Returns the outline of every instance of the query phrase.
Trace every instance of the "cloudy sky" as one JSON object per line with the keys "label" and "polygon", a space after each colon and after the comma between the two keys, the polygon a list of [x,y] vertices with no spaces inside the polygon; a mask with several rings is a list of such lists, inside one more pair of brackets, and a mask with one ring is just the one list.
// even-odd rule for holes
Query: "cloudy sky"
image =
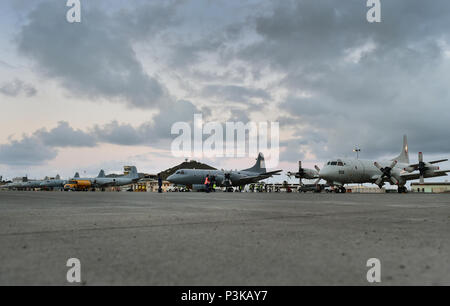
{"label": "cloudy sky", "polygon": [[[192,121],[194,113],[202,113],[205,121],[279,121],[281,150],[279,169],[294,170],[299,159],[311,167],[336,156],[351,157],[353,146],[360,145],[362,157],[380,159],[397,155],[401,148],[402,134],[408,134],[412,161],[417,160],[417,151],[423,151],[426,158],[450,157],[450,17],[450,2],[446,0],[427,1],[419,0],[382,1],[382,23],[372,24],[366,21],[366,0],[332,0],[213,0],[152,1],[82,0],[82,23],[70,24],[66,20],[65,0],[28,1],[22,0],[5,0],[0,5],[0,162],[0,175],[10,177],[28,174],[31,178],[58,173],[67,178],[76,171],[95,175],[102,167],[108,172],[121,172],[123,164],[134,164],[142,171],[154,173],[181,162],[170,155],[170,126],[177,121]],[[253,162],[251,158],[223,159],[203,160],[222,168],[243,167]]]}

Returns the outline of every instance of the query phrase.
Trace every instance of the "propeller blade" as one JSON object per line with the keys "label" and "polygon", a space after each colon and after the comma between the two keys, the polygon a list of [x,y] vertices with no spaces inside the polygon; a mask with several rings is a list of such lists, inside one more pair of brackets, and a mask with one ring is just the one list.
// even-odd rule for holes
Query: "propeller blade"
{"label": "propeller blade", "polygon": [[424,176],[422,175],[420,175],[420,184],[424,184]]}
{"label": "propeller blade", "polygon": [[393,184],[396,185],[398,184],[398,181],[395,177],[391,176],[390,179]]}
{"label": "propeller blade", "polygon": [[378,169],[382,170],[383,168],[384,167],[380,167],[382,166],[377,162],[374,162],[374,164]]}
{"label": "propeller blade", "polygon": [[314,183],[314,185],[316,185],[320,182],[321,178],[318,178]]}
{"label": "propeller blade", "polygon": [[421,164],[423,161],[423,154],[424,153],[420,152],[418,154],[418,159]]}
{"label": "propeller blade", "polygon": [[298,162],[299,168],[299,172],[301,172],[302,166],[302,161],[300,161]]}
{"label": "propeller blade", "polygon": [[391,169],[393,169],[396,165],[398,162],[399,161],[395,160],[391,163],[390,168]]}
{"label": "propeller blade", "polygon": [[316,165],[314,166],[317,171],[320,172],[320,168]]}
{"label": "propeller blade", "polygon": [[381,182],[382,182],[383,178],[381,175],[375,182],[375,184],[380,186]]}

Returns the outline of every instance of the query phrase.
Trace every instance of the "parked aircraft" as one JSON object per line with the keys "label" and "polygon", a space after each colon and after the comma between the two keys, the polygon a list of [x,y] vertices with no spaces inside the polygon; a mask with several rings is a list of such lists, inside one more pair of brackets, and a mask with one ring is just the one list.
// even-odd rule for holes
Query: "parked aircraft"
{"label": "parked aircraft", "polygon": [[279,174],[282,170],[267,172],[265,166],[264,157],[262,153],[259,153],[256,163],[253,167],[238,171],[213,170],[193,169],[182,169],[177,171],[166,179],[174,184],[185,185],[192,189],[195,186],[203,186],[207,175],[209,175],[210,180],[215,182],[216,186],[221,187],[225,187],[244,186],[251,183],[255,183],[259,181],[273,176]]}
{"label": "parked aircraft", "polygon": [[0,186],[0,189],[12,189],[13,187],[14,182],[11,182]]}
{"label": "parked aircraft", "polygon": [[128,175],[120,177],[113,178],[109,178],[105,176],[104,170],[101,170],[98,176],[94,178],[80,178],[79,173],[76,173],[75,176],[64,185],[64,189],[79,189],[79,187],[83,187],[80,189],[99,188],[104,188],[114,186],[122,186],[131,184],[137,182],[139,178],[138,172],[136,167],[132,166]]}
{"label": "parked aircraft", "polygon": [[101,188],[113,186],[122,186],[131,184],[137,182],[140,178],[136,167],[132,166],[131,168],[130,166],[130,172],[125,176],[110,178],[106,177],[104,172],[105,171],[101,170],[97,178],[92,181],[93,185]]}
{"label": "parked aircraft", "polygon": [[41,188],[63,188],[64,186],[67,182],[67,180],[62,180],[58,174],[54,179],[47,179],[41,182],[40,187]]}
{"label": "parked aircraft", "polygon": [[24,177],[22,181],[15,181],[4,185],[0,187],[6,189],[21,189],[34,188],[38,188],[36,187],[35,187],[38,181],[29,181],[27,177]]}
{"label": "parked aircraft", "polygon": [[402,193],[407,191],[405,185],[407,181],[419,179],[422,184],[425,178],[445,176],[450,170],[441,170],[435,164],[447,161],[449,159],[444,159],[426,162],[423,161],[423,155],[420,151],[418,155],[418,163],[410,164],[407,139],[406,134],[404,137],[402,151],[399,156],[389,161],[380,161],[353,159],[335,159],[328,161],[322,169],[315,165],[315,170],[311,169],[303,169],[300,162],[298,173],[288,173],[288,175],[294,175],[298,178],[312,179],[316,179],[316,183],[323,179],[330,185],[335,187],[336,192],[346,192],[344,184],[355,183],[359,184],[366,183],[373,183],[382,188],[385,183],[388,182],[394,185],[398,185],[398,192]]}
{"label": "parked aircraft", "polygon": [[54,179],[48,179],[47,177],[43,180],[29,180],[25,177],[22,181],[9,183],[2,186],[0,187],[2,188],[22,190],[39,188],[52,187],[63,187],[65,181],[60,179],[59,175]]}

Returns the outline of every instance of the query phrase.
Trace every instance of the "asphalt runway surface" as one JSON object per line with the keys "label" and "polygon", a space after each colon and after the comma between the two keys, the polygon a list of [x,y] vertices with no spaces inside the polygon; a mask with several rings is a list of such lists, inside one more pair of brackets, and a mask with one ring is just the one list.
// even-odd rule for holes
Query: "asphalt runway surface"
{"label": "asphalt runway surface", "polygon": [[68,285],[66,261],[70,258],[79,258],[83,285],[370,285],[366,280],[368,258],[378,258],[381,262],[381,285],[450,285],[450,195],[402,194],[329,194],[245,193],[128,193],[0,192],[0,285]]}

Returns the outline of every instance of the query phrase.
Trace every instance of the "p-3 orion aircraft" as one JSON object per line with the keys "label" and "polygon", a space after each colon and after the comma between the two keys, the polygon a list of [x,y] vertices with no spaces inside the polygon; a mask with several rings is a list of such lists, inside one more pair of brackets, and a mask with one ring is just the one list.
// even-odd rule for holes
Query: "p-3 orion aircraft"
{"label": "p-3 orion aircraft", "polygon": [[229,187],[244,186],[248,184],[255,183],[259,181],[273,176],[279,174],[282,170],[267,172],[265,166],[264,157],[263,153],[259,153],[256,163],[253,167],[247,169],[234,171],[216,170],[192,169],[180,169],[166,179],[171,183],[188,186],[187,187],[199,190],[204,189],[204,182],[207,175],[209,175],[210,179],[214,180],[218,187]]}
{"label": "p-3 orion aircraft", "polygon": [[386,182],[398,186],[398,192],[401,193],[407,192],[405,185],[407,181],[419,179],[422,185],[425,178],[445,176],[450,170],[441,170],[436,164],[447,161],[449,159],[444,159],[426,162],[423,159],[423,152],[418,152],[418,163],[410,163],[408,149],[407,136],[404,135],[402,151],[398,157],[388,161],[380,161],[356,159],[334,159],[326,163],[322,169],[317,166],[313,169],[308,169],[302,168],[301,162],[299,162],[299,171],[295,173],[287,172],[288,176],[294,176],[300,179],[300,184],[302,184],[301,179],[316,179],[316,184],[323,179],[331,186],[335,187],[335,192],[345,192],[345,184],[353,183],[357,184],[370,183],[377,184],[381,189]]}

